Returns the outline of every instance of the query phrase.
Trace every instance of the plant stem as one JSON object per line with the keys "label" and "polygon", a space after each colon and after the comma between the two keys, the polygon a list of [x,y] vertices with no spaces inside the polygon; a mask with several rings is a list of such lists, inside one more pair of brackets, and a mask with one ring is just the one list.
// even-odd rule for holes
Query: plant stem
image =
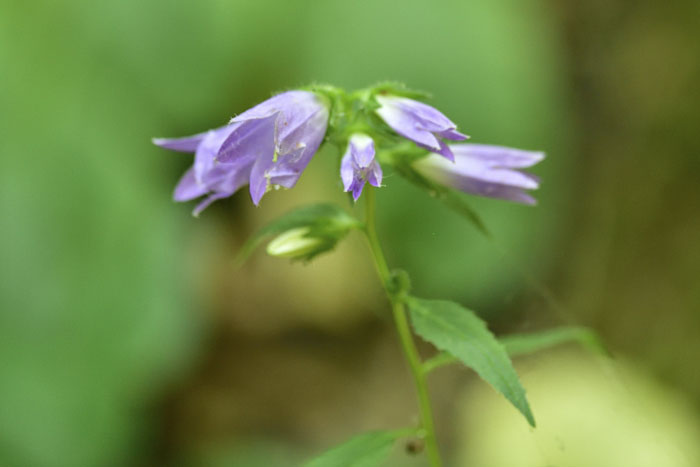
{"label": "plant stem", "polygon": [[417,392],[420,411],[421,427],[425,434],[424,438],[426,446],[426,451],[432,467],[438,467],[442,465],[436,439],[432,411],[427,388],[425,375],[422,365],[421,360],[414,342],[406,314],[404,304],[400,299],[389,287],[391,279],[391,274],[376,233],[375,218],[375,197],[374,188],[366,185],[365,202],[366,210],[365,227],[364,231],[366,235],[375,265],[384,288],[392,304],[393,316],[398,333],[404,355],[409,365]]}

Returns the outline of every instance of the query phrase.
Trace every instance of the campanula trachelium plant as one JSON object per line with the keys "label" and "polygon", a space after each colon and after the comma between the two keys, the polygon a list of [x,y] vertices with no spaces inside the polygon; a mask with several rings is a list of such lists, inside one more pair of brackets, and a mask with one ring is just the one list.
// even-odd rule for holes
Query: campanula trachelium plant
{"label": "campanula trachelium plant", "polygon": [[[308,466],[379,465],[399,438],[419,439],[431,466],[442,466],[426,379],[434,368],[457,361],[469,367],[505,397],[534,427],[535,421],[524,391],[509,356],[534,351],[569,339],[591,344],[596,340],[586,329],[561,328],[537,334],[509,336],[497,339],[475,313],[452,301],[419,299],[411,293],[408,273],[388,267],[375,226],[375,190],[392,188],[383,184],[385,170],[395,172],[472,221],[481,232],[487,230],[459,192],[529,205],[536,203],[529,191],[539,188],[539,177],[523,171],[544,159],[544,153],[483,144],[463,143],[467,138],[447,116],[422,101],[426,96],[391,82],[351,92],[323,84],[281,93],[234,117],[227,125],[185,138],[152,140],[165,149],[194,153],[194,162],[175,188],[175,201],[201,200],[194,210],[195,216],[216,200],[230,196],[247,185],[253,203],[257,205],[269,189],[293,188],[323,143],[336,146],[341,157],[339,163],[339,183],[356,204],[363,197],[365,215],[360,220],[339,206],[328,204],[309,205],[288,213],[261,230],[243,248],[241,257],[272,236],[266,251],[273,256],[307,261],[334,248],[352,230],[363,234],[391,306],[398,337],[415,385],[420,423],[416,426],[362,434],[308,462]],[[430,359],[419,355],[413,334],[433,344],[437,351]]]}

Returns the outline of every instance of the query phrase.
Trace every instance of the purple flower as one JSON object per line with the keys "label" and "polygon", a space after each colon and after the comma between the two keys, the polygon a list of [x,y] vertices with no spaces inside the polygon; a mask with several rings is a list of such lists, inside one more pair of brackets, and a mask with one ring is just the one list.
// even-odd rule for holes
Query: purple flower
{"label": "purple flower", "polygon": [[252,200],[257,205],[264,194],[274,186],[293,187],[304,169],[320,145],[325,135],[329,113],[328,105],[316,94],[304,91],[289,91],[273,97],[232,119],[229,125],[190,137],[175,139],[153,139],[154,143],[164,148],[186,152],[195,152],[194,166],[186,172],[175,189],[174,197],[175,201],[186,201],[208,195],[194,210],[195,216],[215,200],[230,196],[243,186],[249,183]]}
{"label": "purple flower", "polygon": [[435,154],[431,154],[413,163],[414,168],[423,176],[438,183],[469,193],[482,196],[507,200],[530,205],[535,204],[536,200],[524,191],[538,188],[539,180],[536,176],[520,171],[541,161],[544,157],[544,153],[540,152],[527,151],[498,146],[475,144],[450,145],[456,159],[453,163]]}
{"label": "purple flower", "polygon": [[224,198],[230,196],[248,181],[245,175],[221,164],[217,164],[215,160],[216,155],[222,143],[235,128],[232,124],[189,137],[173,139],[153,139],[154,144],[169,149],[182,152],[195,152],[195,161],[193,166],[187,170],[176,186],[173,197],[177,201],[182,202],[192,200],[208,194],[206,198],[194,208],[193,214],[197,215],[210,204],[217,199]]}
{"label": "purple flower", "polygon": [[450,149],[441,138],[456,141],[464,140],[469,138],[456,130],[456,125],[435,108],[418,101],[403,97],[377,95],[376,99],[381,107],[375,111],[390,127],[400,135],[414,142],[421,147],[442,155],[453,162],[454,157]]}
{"label": "purple flower", "polygon": [[367,135],[360,133],[355,133],[350,138],[347,150],[342,159],[340,171],[344,187],[345,192],[351,191],[355,202],[358,199],[366,182],[376,187],[381,186],[382,174],[382,170],[379,164],[375,159],[375,150],[373,140]]}

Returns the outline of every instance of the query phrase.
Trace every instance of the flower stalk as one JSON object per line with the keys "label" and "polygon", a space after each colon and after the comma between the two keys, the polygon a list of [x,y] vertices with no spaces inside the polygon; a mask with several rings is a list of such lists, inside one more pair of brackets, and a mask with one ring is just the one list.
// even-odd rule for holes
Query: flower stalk
{"label": "flower stalk", "polygon": [[427,455],[432,467],[440,467],[442,464],[436,438],[432,410],[427,387],[425,374],[419,353],[416,347],[408,321],[404,304],[400,295],[393,291],[391,284],[392,277],[376,232],[375,196],[374,187],[368,187],[365,197],[365,205],[366,211],[364,232],[369,245],[373,260],[384,289],[391,303],[394,321],[404,355],[408,363],[417,393],[420,413],[420,427],[423,432]]}

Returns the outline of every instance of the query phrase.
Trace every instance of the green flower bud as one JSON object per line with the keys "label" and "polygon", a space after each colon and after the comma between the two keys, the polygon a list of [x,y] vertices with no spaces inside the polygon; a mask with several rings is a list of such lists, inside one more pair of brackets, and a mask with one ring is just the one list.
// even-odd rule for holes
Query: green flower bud
{"label": "green flower bud", "polygon": [[289,258],[294,259],[308,258],[319,252],[328,248],[328,240],[320,237],[309,236],[311,229],[308,227],[298,227],[286,231],[274,238],[267,246],[267,253],[272,256]]}

